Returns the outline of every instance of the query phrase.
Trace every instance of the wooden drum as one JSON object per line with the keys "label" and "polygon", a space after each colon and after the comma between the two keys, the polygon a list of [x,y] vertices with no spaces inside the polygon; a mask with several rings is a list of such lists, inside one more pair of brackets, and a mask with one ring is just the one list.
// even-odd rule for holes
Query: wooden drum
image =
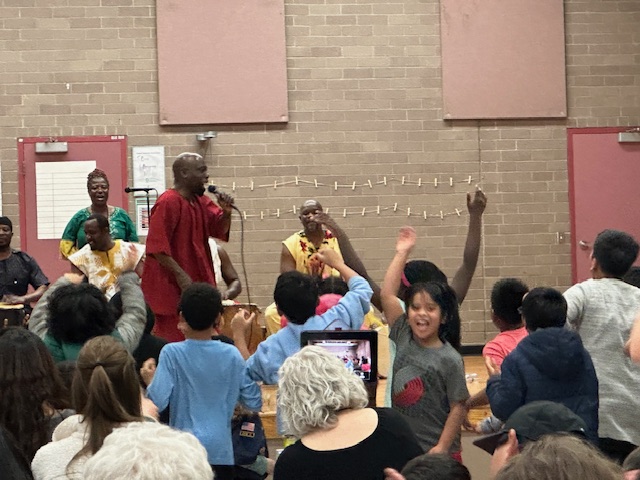
{"label": "wooden drum", "polygon": [[262,312],[256,304],[231,304],[223,301],[223,307],[222,320],[218,330],[222,334],[227,336],[233,339],[233,333],[231,329],[231,321],[237,312],[242,309],[248,310],[251,313],[255,313],[255,317],[250,329],[246,335],[246,339],[249,351],[252,355],[256,351],[258,344],[266,338],[266,330],[261,321]]}

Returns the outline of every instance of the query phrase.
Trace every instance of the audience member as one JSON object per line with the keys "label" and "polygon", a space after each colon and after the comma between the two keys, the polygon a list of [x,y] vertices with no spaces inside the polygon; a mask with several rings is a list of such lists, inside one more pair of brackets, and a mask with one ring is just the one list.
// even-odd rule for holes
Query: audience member
{"label": "audience member", "polygon": [[[149,306],[145,304],[146,312],[146,322],[142,336],[137,346],[132,354],[136,362],[136,371],[139,372],[146,360],[153,359],[156,365],[158,364],[160,352],[168,342],[163,338],[152,335],[152,331],[155,323],[155,315]],[[124,313],[121,293],[119,291],[110,299],[109,303],[118,318]],[[143,381],[143,385],[146,386]]]}
{"label": "audience member", "polygon": [[[485,195],[478,186],[474,195],[467,193],[467,206],[469,214],[469,225],[463,253],[463,262],[454,275],[450,284],[457,297],[458,304],[462,304],[468,292],[478,260],[482,233],[482,216],[488,202]],[[387,321],[393,321],[405,313],[406,306],[402,300],[406,295],[406,290],[415,283],[422,283],[435,282],[448,283],[447,277],[434,263],[424,260],[407,260],[411,250],[401,252],[397,252],[394,260],[397,264],[395,268],[400,270],[400,275],[393,279],[393,285],[387,285],[389,299],[392,292],[397,298],[395,304],[387,302],[385,314]],[[385,406],[392,406],[392,400],[393,370],[388,372],[385,399]],[[397,346],[394,341],[390,339],[389,344],[389,361],[392,366],[395,360]]]}
{"label": "audience member", "polygon": [[[348,284],[339,276],[330,276],[323,279],[318,282],[318,303],[316,307],[316,315],[321,315],[325,313],[331,308],[336,305],[339,301],[349,290]],[[372,330],[385,326],[382,322],[371,308],[365,315],[361,328],[362,330]],[[281,326],[285,327],[288,323],[286,316],[281,315]]]}
{"label": "audience member", "polygon": [[632,266],[626,274],[622,278],[624,282],[634,286],[640,288],[640,266]]}
{"label": "audience member", "polygon": [[581,438],[586,438],[586,424],[582,419],[562,404],[546,401],[535,401],[525,405],[514,412],[507,420],[502,430],[496,433],[473,440],[474,444],[492,455],[491,464],[491,475],[495,475],[511,457],[518,455],[524,446],[530,442],[535,442],[546,434],[563,432],[575,435]]}
{"label": "audience member", "polygon": [[75,360],[84,343],[91,338],[102,335],[110,335],[121,341],[130,353],[137,348],[144,329],[146,315],[144,299],[138,283],[138,276],[133,272],[126,272],[119,277],[118,282],[123,301],[122,315],[116,319],[114,312],[109,306],[105,297],[95,286],[82,282],[82,275],[67,274],[54,283],[37,304],[29,321],[29,329],[41,337],[51,352],[56,362],[67,360]]}
{"label": "audience member", "polygon": [[491,294],[491,319],[500,332],[495,338],[486,344],[483,350],[483,357],[490,359],[493,364],[500,367],[505,358],[528,333],[520,312],[524,296],[529,292],[529,287],[520,280],[515,278],[504,278],[494,284]]}
{"label": "audience member", "polygon": [[286,448],[280,455],[275,465],[274,480],[302,479],[309,478],[320,480],[349,479],[370,480],[382,478],[384,468],[389,467],[399,470],[411,459],[423,452],[409,426],[399,413],[387,408],[365,408],[368,402],[368,395],[361,379],[347,370],[340,359],[321,347],[309,346],[285,360],[279,372],[278,393],[278,405],[282,418],[285,432],[300,439],[296,443]]}
{"label": "audience member", "polygon": [[28,460],[15,444],[15,441],[10,433],[6,431],[4,427],[0,425],[0,477],[4,480],[33,480]]}
{"label": "audience member", "polygon": [[206,450],[191,433],[175,430],[167,426],[152,422],[134,422],[115,429],[106,437],[101,449],[85,463],[83,479],[88,480],[213,480],[213,472],[207,460]]}
{"label": "audience member", "polygon": [[267,440],[259,413],[245,409],[241,405],[237,405],[235,409],[231,424],[235,467],[235,480],[264,480],[268,474],[272,474],[274,469],[275,461],[268,457],[268,451]]}
{"label": "audience member", "polygon": [[441,454],[423,454],[408,462],[400,474],[394,469],[389,468],[385,469],[385,478],[388,480],[471,480],[471,476],[469,470],[463,465],[447,455]]}
{"label": "audience member", "polygon": [[274,290],[274,297],[277,307],[287,318],[289,322],[287,328],[282,329],[259,344],[256,352],[250,357],[244,333],[251,327],[251,319],[236,315],[231,323],[236,346],[247,360],[247,366],[252,379],[273,385],[278,382],[278,370],[286,358],[300,350],[301,332],[307,330],[344,329],[359,329],[362,324],[365,313],[369,310],[369,303],[372,291],[366,280],[345,264],[340,255],[326,247],[315,254],[321,262],[330,268],[337,270],[347,282],[350,290],[335,306],[322,315],[316,315],[315,311],[318,301],[318,288],[314,277],[295,271],[286,272],[279,276]]}
{"label": "audience member", "polygon": [[578,334],[564,328],[566,320],[567,303],[561,293],[554,289],[538,287],[530,291],[525,297],[522,303],[522,315],[529,333],[505,359],[500,370],[496,370],[488,380],[486,388],[492,411],[498,418],[505,420],[521,406],[535,400],[547,400],[563,404],[583,419],[588,427],[586,432],[588,439],[597,445],[598,437],[598,381],[590,355],[585,349]]}
{"label": "audience member", "polygon": [[38,449],[50,441],[53,430],[62,420],[74,412],[69,410],[69,394],[62,382],[49,352],[41,340],[34,334],[21,327],[9,327],[0,330],[0,426],[5,429],[6,440],[20,453],[20,457],[30,462]]}
{"label": "audience member", "polygon": [[407,306],[407,313],[399,316],[396,292],[408,254],[415,245],[416,233],[411,227],[403,227],[400,231],[396,245],[397,253],[386,272],[381,293],[384,312],[391,328],[389,337],[397,346],[397,353],[393,363],[392,406],[407,417],[424,451],[431,453],[449,453],[461,462],[460,428],[466,415],[465,403],[469,396],[466,383],[462,358],[457,351],[460,347],[460,320],[456,295],[452,288],[445,283],[413,283],[406,291],[404,301]]}
{"label": "audience member", "polygon": [[61,379],[68,392],[71,392],[73,378],[75,375],[76,368],[76,364],[75,360],[64,360],[66,361],[59,362],[55,364]]}
{"label": "audience member", "polygon": [[192,432],[205,447],[209,461],[216,473],[216,478],[232,480],[234,475],[234,458],[230,424],[235,406],[239,402],[251,410],[259,411],[262,405],[261,389],[249,376],[242,357],[236,348],[223,342],[210,339],[221,318],[222,306],[220,292],[210,285],[205,283],[194,283],[185,289],[181,297],[178,327],[185,337],[185,341],[167,344],[162,350],[157,370],[150,369],[143,377],[148,386],[147,393],[161,411],[170,405],[170,426]]}
{"label": "audience member", "polygon": [[[500,332],[496,337],[485,345],[482,352],[489,374],[491,370],[501,366],[504,359],[528,333],[521,316],[520,309],[523,298],[529,290],[528,286],[518,279],[514,278],[504,278],[494,284],[491,294],[491,319]],[[482,420],[474,429],[479,433],[487,434],[498,430],[502,425],[502,421],[492,415]],[[489,403],[485,387],[482,390],[468,399],[466,403],[467,409],[483,406]]]}
{"label": "audience member", "polygon": [[591,444],[573,435],[560,434],[544,435],[537,441],[528,443],[519,455],[513,456],[496,475],[495,480],[619,480],[623,477],[620,467],[605,457]]}
{"label": "audience member", "polygon": [[109,219],[110,232],[113,239],[121,239],[127,242],[139,242],[135,226],[126,211],[118,207],[108,205],[109,191],[109,182],[105,172],[97,168],[87,175],[87,189],[91,202],[90,206],[79,211],[71,218],[64,230],[60,244],[60,251],[64,259],[83,247],[87,242],[83,226],[88,217],[93,214],[100,214]]}
{"label": "audience member", "polygon": [[568,289],[564,294],[568,304],[567,320],[569,325],[580,334],[585,347],[592,357],[599,383],[599,446],[607,455],[621,463],[628,454],[640,444],[640,424],[637,420],[637,413],[640,408],[640,369],[625,355],[625,346],[636,315],[640,310],[640,289],[621,281],[638,256],[639,244],[627,233],[614,230],[605,230],[598,235],[594,243],[591,259],[592,278]]}
{"label": "audience member", "polygon": [[77,360],[77,368],[72,387],[72,402],[78,414],[65,419],[54,431],[53,442],[40,448],[33,459],[32,470],[36,480],[51,480],[63,478],[74,479],[82,479],[84,463],[100,449],[105,439],[113,429],[129,422],[143,421],[140,404],[140,389],[133,359],[120,342],[110,336],[100,336],[90,339],[80,350]]}
{"label": "audience member", "polygon": [[118,279],[121,274],[128,271],[135,271],[138,275],[142,275],[144,260],[145,246],[138,243],[131,243],[120,240],[113,240],[111,236],[109,222],[106,217],[100,214],[93,214],[85,220],[84,228],[87,244],[76,252],[67,257],[71,264],[73,273],[80,273],[86,276],[89,283],[96,286],[109,300],[118,290]]}
{"label": "audience member", "polygon": [[628,455],[623,463],[622,467],[624,471],[624,480],[640,480],[640,447],[634,450]]}

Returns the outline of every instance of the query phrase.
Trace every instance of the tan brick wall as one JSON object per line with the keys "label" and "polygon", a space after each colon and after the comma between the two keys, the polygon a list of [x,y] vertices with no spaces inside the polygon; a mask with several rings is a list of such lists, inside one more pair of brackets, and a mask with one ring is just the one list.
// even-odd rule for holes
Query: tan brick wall
{"label": "tan brick wall", "polygon": [[[640,86],[640,3],[635,0],[566,0],[568,120],[442,122],[439,23],[439,3],[435,0],[380,1],[376,0],[286,0],[286,14],[290,123],[270,126],[158,127],[154,0],[3,0],[0,4],[0,143],[4,213],[18,220],[16,138],[22,136],[127,134],[129,145],[165,145],[168,159],[185,150],[198,149],[195,133],[215,128],[219,133],[207,153],[212,179],[229,190],[235,180],[237,203],[246,213],[246,260],[253,300],[266,306],[278,271],[280,241],[300,225],[290,210],[305,198],[318,197],[349,233],[374,278],[381,280],[393,250],[397,228],[407,223],[417,227],[420,238],[414,257],[433,259],[451,276],[460,263],[467,222],[464,194],[479,182],[490,197],[484,227],[484,242],[476,276],[463,310],[464,343],[482,342],[494,333],[487,312],[487,294],[496,278],[519,275],[532,285],[566,287],[570,282],[570,244],[556,245],[556,232],[569,230],[565,127],[640,125],[638,90]],[[240,270],[237,222],[229,252]],[[295,178],[332,186],[295,185]],[[451,214],[457,207],[463,214],[439,217],[440,211]],[[273,188],[273,182],[293,181],[291,185]],[[333,188],[334,181],[346,187]]]}

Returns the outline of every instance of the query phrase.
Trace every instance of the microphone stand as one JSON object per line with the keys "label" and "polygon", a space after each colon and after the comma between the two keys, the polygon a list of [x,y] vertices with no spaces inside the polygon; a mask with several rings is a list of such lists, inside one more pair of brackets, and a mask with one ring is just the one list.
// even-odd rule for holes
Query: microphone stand
{"label": "microphone stand", "polygon": [[[147,213],[147,229],[148,229],[150,221],[150,191],[155,191],[155,196],[157,200],[158,196],[158,192],[157,189],[153,188],[149,188],[151,189],[145,189],[144,191],[146,199]],[[130,191],[128,186],[125,190],[128,193],[135,193],[136,190],[134,190]]]}
{"label": "microphone stand", "polygon": [[[146,197],[147,215],[147,230],[149,229],[150,223],[150,214],[151,216],[150,207],[150,191],[152,190],[147,190],[145,193]],[[158,191],[154,188],[156,200],[157,200],[158,196]]]}

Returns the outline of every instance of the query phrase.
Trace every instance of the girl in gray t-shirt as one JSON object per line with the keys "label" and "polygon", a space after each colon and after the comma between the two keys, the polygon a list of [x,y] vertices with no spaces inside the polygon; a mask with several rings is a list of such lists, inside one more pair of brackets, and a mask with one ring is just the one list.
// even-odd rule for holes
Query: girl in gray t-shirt
{"label": "girl in gray t-shirt", "polygon": [[465,402],[469,395],[466,384],[462,358],[457,350],[460,346],[460,320],[456,295],[449,285],[441,283],[417,283],[409,287],[405,295],[406,314],[403,313],[392,287],[399,284],[406,259],[415,242],[415,231],[405,227],[400,233],[396,246],[396,254],[386,273],[381,294],[384,312],[391,329],[389,338],[397,344],[397,353],[393,365],[392,406],[405,415],[425,451],[432,453],[449,453],[460,460],[460,434],[462,422],[466,414]]}

